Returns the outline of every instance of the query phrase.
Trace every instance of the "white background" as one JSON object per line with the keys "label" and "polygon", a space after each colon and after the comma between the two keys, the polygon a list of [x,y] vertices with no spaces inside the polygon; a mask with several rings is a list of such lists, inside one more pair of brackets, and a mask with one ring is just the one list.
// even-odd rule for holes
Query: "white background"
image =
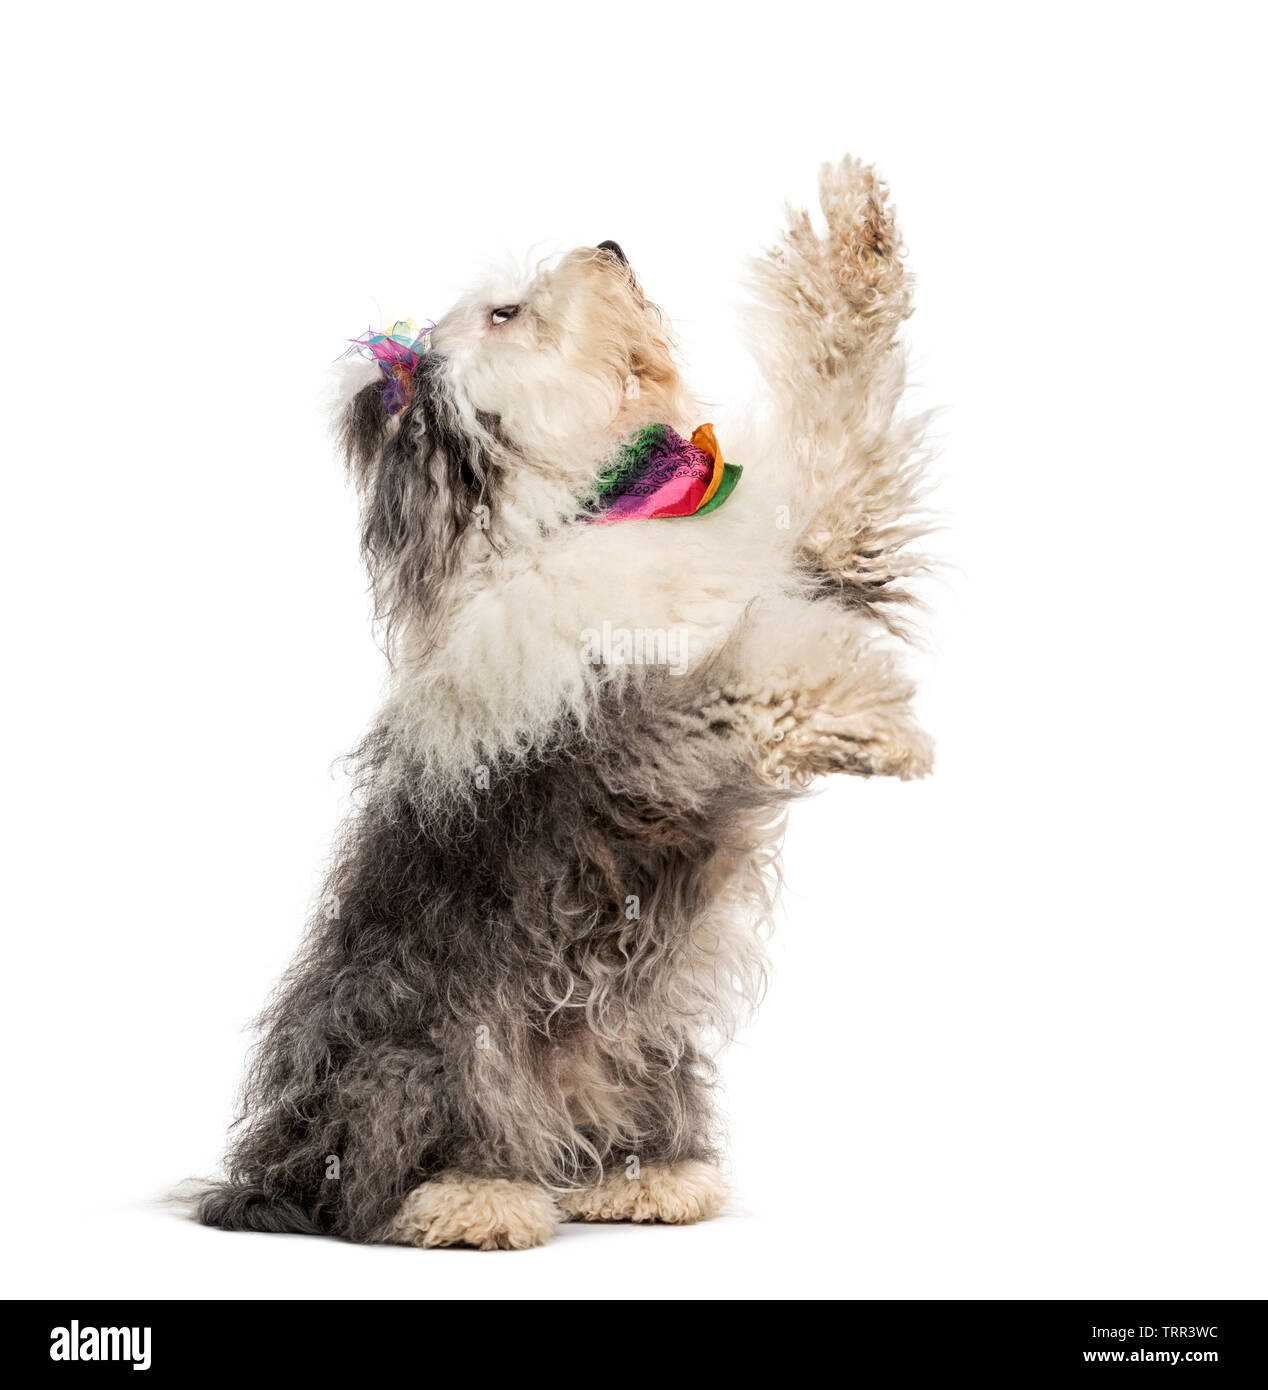
{"label": "white background", "polygon": [[[1249,6],[595,5],[483,6],[60,6],[8,21],[3,89],[10,201],[5,223],[7,730],[4,1284],[16,1296],[1265,1297],[1263,534],[1265,501],[1261,41]],[[617,238],[677,326],[692,379],[724,429],[754,384],[735,319],[745,258],[775,233],[784,197],[812,198],[817,164],[850,150],[876,161],[893,186],[919,291],[910,331],[918,404],[939,404],[942,581],[933,591],[920,713],[940,744],[936,776],[922,785],[837,781],[791,817],[785,902],[768,1001],[725,1065],[737,1198],[731,1216],[694,1229],[566,1228],[548,1248],[515,1255],[412,1251],[207,1231],[149,1203],[176,1179],[214,1170],[244,1060],[246,1026],[294,948],[346,790],[330,768],[371,717],[383,679],[356,551],[354,505],[322,429],[321,382],[346,337],[398,315],[435,316],[492,257]]]}

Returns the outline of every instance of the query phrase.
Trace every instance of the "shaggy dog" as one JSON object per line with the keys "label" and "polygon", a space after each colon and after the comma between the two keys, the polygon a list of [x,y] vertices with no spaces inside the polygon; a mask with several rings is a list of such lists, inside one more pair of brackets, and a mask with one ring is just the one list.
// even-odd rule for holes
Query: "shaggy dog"
{"label": "shaggy dog", "polygon": [[896,417],[906,369],[898,334],[911,300],[887,192],[871,170],[850,159],[821,171],[825,235],[803,211],[756,268],[752,340],[770,387],[770,408],[746,436],[725,441],[745,475],[724,506],[692,515],[597,525],[596,497],[622,443],[655,424],[680,445],[699,417],[679,375],[667,329],[614,242],[571,252],[530,276],[484,284],[444,316],[408,376],[408,403],[392,414],[376,367],[343,412],[342,437],[363,507],[363,543],[394,672],[389,698],[357,754],[359,796],[309,936],[269,1007],[224,1180],[201,1195],[199,1219],[226,1228],[337,1235],[354,1241],[521,1249],[546,1241],[558,1220],[691,1222],[714,1215],[725,1197],[711,1094],[714,1053],[759,991],[784,806],[819,773],[919,777],[932,757],[892,651],[914,572],[922,422]]}

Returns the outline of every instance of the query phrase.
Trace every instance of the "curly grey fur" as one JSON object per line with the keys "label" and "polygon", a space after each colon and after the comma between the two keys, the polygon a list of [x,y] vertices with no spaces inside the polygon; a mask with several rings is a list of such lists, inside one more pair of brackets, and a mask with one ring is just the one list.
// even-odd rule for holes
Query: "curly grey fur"
{"label": "curly grey fur", "polygon": [[[740,757],[725,717],[698,715],[699,691],[661,676],[603,702],[585,736],[568,727],[530,764],[495,773],[487,790],[439,815],[410,796],[407,782],[384,772],[396,751],[380,732],[360,752],[365,803],[350,826],[327,886],[327,904],[263,1020],[266,1034],[248,1083],[246,1118],[230,1156],[230,1180],[202,1197],[200,1220],[228,1228],[337,1234],[360,1242],[384,1238],[391,1217],[412,1187],[444,1169],[570,1186],[596,1177],[634,1151],[647,1161],[674,1162],[717,1152],[706,1037],[712,1025],[710,998],[754,993],[756,960],[736,959],[731,979],[692,980],[698,948],[692,937],[716,898],[718,876],[750,854],[752,831],[766,826],[787,796],[760,782]],[[621,1090],[621,1124],[569,1113],[554,1071],[575,1046],[596,1050],[611,1086]]]}

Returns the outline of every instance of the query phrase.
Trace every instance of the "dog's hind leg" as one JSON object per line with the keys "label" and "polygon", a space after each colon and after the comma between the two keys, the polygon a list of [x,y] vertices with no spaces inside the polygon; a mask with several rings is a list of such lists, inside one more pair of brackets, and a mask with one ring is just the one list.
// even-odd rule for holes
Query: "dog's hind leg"
{"label": "dog's hind leg", "polygon": [[612,1100],[625,1108],[624,1126],[630,1132],[606,1148],[603,1173],[593,1182],[562,1194],[558,1202],[566,1218],[574,1221],[691,1224],[716,1216],[728,1194],[728,1187],[713,1159],[718,1151],[706,1059],[693,1047],[674,1065],[648,1047],[644,1067],[624,1074],[620,1091]]}
{"label": "dog's hind leg", "polygon": [[597,1186],[565,1195],[561,1202],[564,1211],[571,1219],[590,1222],[657,1222],[667,1224],[692,1224],[715,1216],[727,1198],[728,1188],[718,1169],[709,1163],[697,1160],[688,1160],[673,1164],[632,1164],[612,1171]]}
{"label": "dog's hind leg", "polygon": [[902,263],[900,242],[886,188],[871,167],[849,158],[820,170],[820,200],[827,231],[821,236],[804,210],[790,210],[790,225],[781,242],[756,264],[753,282],[757,300],[750,317],[753,351],[770,385],[774,409],[765,450],[777,465],[770,478],[771,503],[786,505],[799,561],[822,593],[889,623],[890,606],[908,600],[903,582],[922,567],[910,548],[923,529],[916,512],[920,495],[924,417],[901,419],[896,413],[906,382],[905,354],[898,333],[911,308],[911,283]]}
{"label": "dog's hind leg", "polygon": [[391,1242],[425,1247],[466,1246],[483,1250],[531,1248],[548,1242],[561,1215],[550,1192],[529,1182],[468,1175],[450,1169],[413,1189],[404,1201],[387,1237]]}

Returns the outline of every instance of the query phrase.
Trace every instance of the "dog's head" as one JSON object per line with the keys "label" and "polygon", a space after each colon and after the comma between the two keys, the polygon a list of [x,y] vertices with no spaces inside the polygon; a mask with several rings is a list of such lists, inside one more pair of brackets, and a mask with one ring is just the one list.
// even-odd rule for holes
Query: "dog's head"
{"label": "dog's head", "polygon": [[357,392],[344,411],[341,438],[363,502],[363,546],[375,588],[376,610],[389,631],[408,623],[426,641],[449,582],[465,567],[570,520],[620,438],[645,423],[684,421],[688,409],[663,318],[644,295],[619,246],[608,242],[573,251],[531,275],[502,275],[470,291],[440,320],[407,385],[408,404],[390,415],[381,375]]}

